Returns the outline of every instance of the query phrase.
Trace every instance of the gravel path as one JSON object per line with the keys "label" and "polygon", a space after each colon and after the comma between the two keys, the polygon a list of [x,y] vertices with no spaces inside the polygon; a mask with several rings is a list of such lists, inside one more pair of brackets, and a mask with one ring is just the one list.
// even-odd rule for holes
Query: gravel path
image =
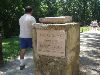
{"label": "gravel path", "polygon": [[25,62],[26,66],[24,70],[19,70],[19,66],[20,62],[19,61],[19,57],[15,60],[13,60],[5,65],[4,67],[0,69],[0,75],[34,75],[33,69],[34,65],[33,67],[33,61],[32,52],[31,51],[27,51],[29,52],[25,52],[27,53],[25,57],[25,61],[26,63]]}
{"label": "gravel path", "polygon": [[83,74],[80,75],[100,75],[100,32],[98,31],[88,31],[90,32],[82,33],[80,35],[80,70],[81,70]]}
{"label": "gravel path", "polygon": [[[90,32],[82,33],[80,35],[80,68],[81,72],[80,75],[100,75],[100,32],[98,31],[88,31]],[[33,68],[34,67],[32,63],[33,63],[33,61],[32,52],[31,51],[27,52],[27,53],[25,57],[26,65],[27,65],[25,69],[21,71],[19,69],[19,57],[15,60],[13,60],[5,65],[3,68],[0,68],[0,75],[34,75]]]}

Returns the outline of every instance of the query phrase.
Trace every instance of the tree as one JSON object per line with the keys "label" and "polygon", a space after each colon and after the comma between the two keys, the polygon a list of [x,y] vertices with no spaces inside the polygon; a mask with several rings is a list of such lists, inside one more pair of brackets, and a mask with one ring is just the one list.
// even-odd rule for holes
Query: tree
{"label": "tree", "polygon": [[3,64],[3,57],[2,46],[2,42],[1,33],[0,35],[0,66],[4,65]]}
{"label": "tree", "polygon": [[18,21],[22,14],[23,16],[24,12],[24,8],[29,5],[33,7],[33,16],[36,18],[37,22],[40,17],[51,16],[72,16],[74,21],[77,22],[79,22],[83,24],[81,25],[86,25],[90,23],[92,20],[97,19],[99,22],[100,20],[100,0],[1,0],[0,3],[0,22],[2,22],[2,26],[1,26],[3,34],[7,37],[17,35],[18,37],[19,31],[19,25]]}

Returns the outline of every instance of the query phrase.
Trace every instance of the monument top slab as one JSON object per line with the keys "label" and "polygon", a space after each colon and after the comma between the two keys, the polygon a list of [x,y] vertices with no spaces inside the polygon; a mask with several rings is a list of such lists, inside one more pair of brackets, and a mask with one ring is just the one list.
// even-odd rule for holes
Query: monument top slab
{"label": "monument top slab", "polygon": [[45,24],[54,23],[52,24],[59,23],[61,24],[68,23],[72,22],[72,16],[61,16],[57,17],[49,17],[39,18],[40,23],[47,23]]}
{"label": "monument top slab", "polygon": [[60,24],[46,24],[40,23],[36,23],[33,28],[40,29],[48,29],[61,30],[66,28],[64,27],[71,26],[78,25],[78,23],[76,23],[72,22],[74,23],[70,23]]}

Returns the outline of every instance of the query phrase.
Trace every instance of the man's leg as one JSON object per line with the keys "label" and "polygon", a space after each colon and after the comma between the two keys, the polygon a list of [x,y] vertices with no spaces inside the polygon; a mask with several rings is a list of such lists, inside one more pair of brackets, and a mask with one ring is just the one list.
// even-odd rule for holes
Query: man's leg
{"label": "man's leg", "polygon": [[25,56],[26,49],[21,49],[20,54],[20,59],[24,59],[24,54]]}
{"label": "man's leg", "polygon": [[25,67],[24,57],[25,55],[26,49],[21,49],[20,54],[20,70],[23,70]]}

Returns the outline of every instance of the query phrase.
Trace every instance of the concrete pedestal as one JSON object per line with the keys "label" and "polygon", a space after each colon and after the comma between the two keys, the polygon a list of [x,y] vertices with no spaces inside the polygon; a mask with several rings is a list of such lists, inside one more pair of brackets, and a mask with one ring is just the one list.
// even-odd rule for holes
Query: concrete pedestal
{"label": "concrete pedestal", "polygon": [[66,23],[64,24],[36,24],[36,28],[33,29],[33,53],[35,65],[35,75],[79,75],[79,60],[80,44],[80,29],[79,24],[75,23]]}

